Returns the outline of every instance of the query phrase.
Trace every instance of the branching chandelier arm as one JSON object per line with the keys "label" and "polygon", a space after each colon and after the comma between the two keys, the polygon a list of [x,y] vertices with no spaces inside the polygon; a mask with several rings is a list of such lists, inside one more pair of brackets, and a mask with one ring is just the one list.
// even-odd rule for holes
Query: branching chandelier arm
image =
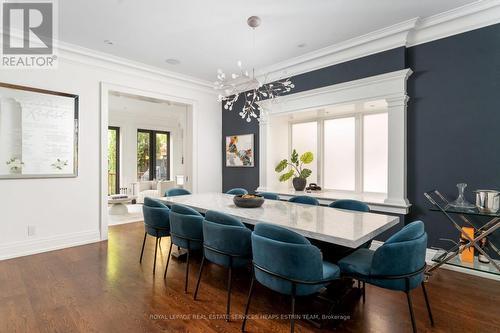
{"label": "branching chandelier arm", "polygon": [[[246,119],[247,122],[251,122],[252,118],[258,118],[257,110],[260,114],[261,108],[256,102],[266,99],[272,99],[289,92],[295,87],[290,78],[288,78],[269,83],[261,83],[255,76],[255,70],[252,70],[251,78],[247,70],[243,70],[241,61],[238,61],[237,64],[240,70],[240,74],[232,74],[230,79],[227,78],[225,73],[220,69],[217,72],[217,79],[214,83],[214,88],[220,92],[218,100],[223,103],[225,110],[231,111],[239,98],[240,94],[244,94],[244,104],[242,109],[239,113],[242,119]],[[247,21],[247,23],[253,30],[260,25],[261,19],[256,16],[251,16]]]}

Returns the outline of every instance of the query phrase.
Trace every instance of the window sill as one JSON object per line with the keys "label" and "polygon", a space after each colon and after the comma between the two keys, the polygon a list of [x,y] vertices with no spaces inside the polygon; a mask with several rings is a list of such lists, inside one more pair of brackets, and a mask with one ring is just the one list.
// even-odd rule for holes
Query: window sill
{"label": "window sill", "polygon": [[411,204],[401,204],[387,203],[387,194],[369,193],[357,193],[338,191],[334,191],[328,190],[311,192],[311,193],[303,191],[295,191],[293,188],[289,189],[282,189],[259,187],[256,192],[271,192],[279,194],[280,199],[287,200],[293,196],[300,195],[305,195],[317,198],[321,205],[327,205],[336,200],[343,199],[349,199],[362,201],[369,205],[370,209],[376,212],[380,212],[407,215]]}

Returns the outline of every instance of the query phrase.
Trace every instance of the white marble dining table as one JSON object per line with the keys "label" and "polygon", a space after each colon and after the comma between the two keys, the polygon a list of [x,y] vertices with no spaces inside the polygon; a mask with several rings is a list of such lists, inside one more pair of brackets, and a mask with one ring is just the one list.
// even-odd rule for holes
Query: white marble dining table
{"label": "white marble dining table", "polygon": [[168,204],[181,204],[192,208],[202,213],[212,209],[238,218],[244,223],[253,225],[263,222],[279,225],[297,232],[306,237],[351,248],[356,248],[399,223],[399,217],[373,213],[358,212],[321,206],[315,206],[276,200],[266,200],[260,208],[241,208],[236,206],[233,201],[233,195],[221,193],[201,193],[197,194],[158,198]]}

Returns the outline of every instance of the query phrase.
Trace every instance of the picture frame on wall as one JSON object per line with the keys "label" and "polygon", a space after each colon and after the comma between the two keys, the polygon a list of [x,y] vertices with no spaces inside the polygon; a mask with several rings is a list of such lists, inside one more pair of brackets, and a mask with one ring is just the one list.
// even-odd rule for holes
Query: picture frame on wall
{"label": "picture frame on wall", "polygon": [[241,134],[239,135],[234,135],[226,136],[225,141],[226,163],[226,167],[254,167],[255,165],[254,134]]}
{"label": "picture frame on wall", "polygon": [[0,83],[0,179],[43,178],[63,178],[78,177],[78,131],[79,99],[78,95],[4,83]]}

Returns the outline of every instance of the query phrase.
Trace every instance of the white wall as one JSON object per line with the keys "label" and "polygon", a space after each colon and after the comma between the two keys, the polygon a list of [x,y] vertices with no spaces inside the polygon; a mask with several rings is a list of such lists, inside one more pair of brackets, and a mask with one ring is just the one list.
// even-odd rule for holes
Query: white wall
{"label": "white wall", "polygon": [[[109,126],[115,126],[120,128],[120,186],[131,188],[131,183],[137,181],[137,129],[144,129],[166,131],[170,132],[170,150],[171,180],[175,180],[175,175],[185,175],[185,165],[186,161],[182,162],[185,151],[190,148],[185,147],[184,137],[187,133],[186,123],[189,106],[177,104],[168,105],[163,103],[154,103],[126,97],[118,97],[110,96],[109,101]],[[192,188],[186,185],[186,188]]]}
{"label": "white wall", "polygon": [[[221,191],[221,108],[210,88],[184,79],[173,78],[169,75],[152,68],[114,58],[95,54],[87,50],[77,51],[68,48],[59,52],[59,64],[57,69],[47,70],[0,70],[0,77],[2,82],[76,94],[80,96],[79,129],[79,174],[77,178],[49,179],[0,180],[0,259],[29,254],[99,240],[100,195],[100,151],[101,147],[100,92],[101,82],[130,87],[193,101],[195,106],[193,113],[195,135],[193,144],[201,157],[194,160],[193,170],[197,191]],[[27,225],[36,225],[36,235],[31,237],[27,236]]]}

